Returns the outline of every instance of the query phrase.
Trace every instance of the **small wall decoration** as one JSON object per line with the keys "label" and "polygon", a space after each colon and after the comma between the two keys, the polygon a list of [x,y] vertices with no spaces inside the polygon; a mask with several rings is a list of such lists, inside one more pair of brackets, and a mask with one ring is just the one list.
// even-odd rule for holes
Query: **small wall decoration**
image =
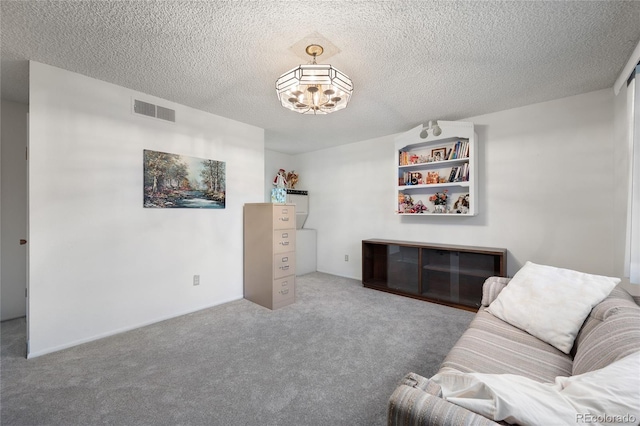
{"label": "small wall decoration", "polygon": [[148,150],[144,150],[143,159],[144,180],[143,203],[144,208],[193,208],[224,209],[226,192],[226,162]]}

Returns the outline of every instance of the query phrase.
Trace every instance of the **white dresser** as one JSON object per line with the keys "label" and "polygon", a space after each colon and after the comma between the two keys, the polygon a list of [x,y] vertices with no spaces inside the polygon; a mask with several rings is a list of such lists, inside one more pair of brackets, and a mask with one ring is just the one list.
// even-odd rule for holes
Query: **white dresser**
{"label": "white dresser", "polygon": [[295,205],[291,204],[257,203],[251,203],[244,206],[244,295],[246,299],[270,309],[277,309],[295,302],[296,244],[296,224]]}

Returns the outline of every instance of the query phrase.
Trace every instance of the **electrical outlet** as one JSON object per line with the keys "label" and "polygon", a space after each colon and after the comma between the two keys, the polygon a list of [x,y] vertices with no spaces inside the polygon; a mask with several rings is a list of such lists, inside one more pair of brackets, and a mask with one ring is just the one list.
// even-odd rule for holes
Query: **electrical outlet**
{"label": "electrical outlet", "polygon": [[345,254],[345,260],[344,258],[345,262],[347,262],[349,261],[349,255]]}
{"label": "electrical outlet", "polygon": [[198,275],[194,275],[193,278],[193,284],[194,286],[198,286],[200,283],[200,276]]}

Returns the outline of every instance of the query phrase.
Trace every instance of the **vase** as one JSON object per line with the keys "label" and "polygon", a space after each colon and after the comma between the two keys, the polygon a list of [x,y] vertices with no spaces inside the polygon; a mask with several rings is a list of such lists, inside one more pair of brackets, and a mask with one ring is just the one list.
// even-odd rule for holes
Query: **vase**
{"label": "vase", "polygon": [[446,213],[446,205],[434,205],[434,213]]}

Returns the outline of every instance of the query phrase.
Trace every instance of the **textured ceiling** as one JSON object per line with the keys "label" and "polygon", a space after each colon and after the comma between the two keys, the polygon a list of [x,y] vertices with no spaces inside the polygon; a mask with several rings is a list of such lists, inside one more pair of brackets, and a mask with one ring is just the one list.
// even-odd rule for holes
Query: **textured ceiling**
{"label": "textured ceiling", "polygon": [[[430,119],[453,120],[611,87],[640,39],[640,2],[540,1],[327,1],[1,1],[1,98],[28,103],[28,59],[52,65],[232,119],[264,128],[266,148],[288,153],[300,153],[404,131]],[[303,62],[304,53],[293,51],[303,38],[320,35],[335,45],[329,62],[352,78],[355,88],[352,100],[347,109],[325,116],[298,115],[279,106],[273,85],[279,75]]]}

